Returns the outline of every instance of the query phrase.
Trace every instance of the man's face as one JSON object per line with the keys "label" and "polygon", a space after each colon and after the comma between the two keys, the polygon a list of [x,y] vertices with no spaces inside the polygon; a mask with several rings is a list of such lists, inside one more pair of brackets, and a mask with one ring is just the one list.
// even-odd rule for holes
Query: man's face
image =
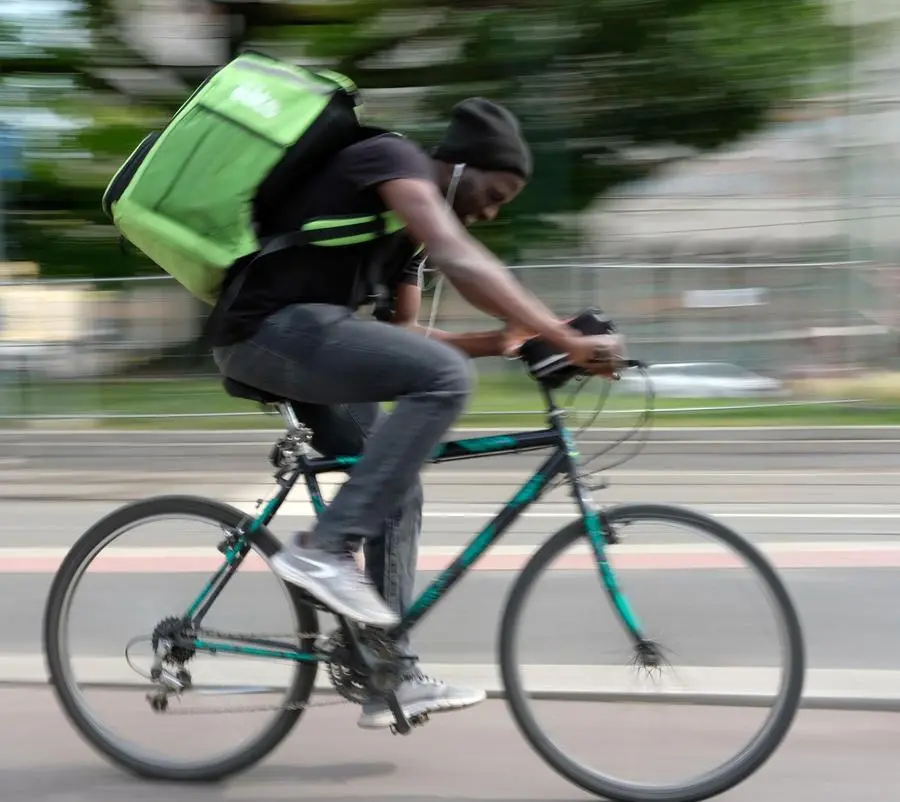
{"label": "man's face", "polygon": [[514,199],[524,188],[526,182],[518,175],[507,172],[486,172],[476,168],[466,167],[458,185],[454,202],[454,211],[466,227],[479,222],[489,222],[495,219],[501,207]]}

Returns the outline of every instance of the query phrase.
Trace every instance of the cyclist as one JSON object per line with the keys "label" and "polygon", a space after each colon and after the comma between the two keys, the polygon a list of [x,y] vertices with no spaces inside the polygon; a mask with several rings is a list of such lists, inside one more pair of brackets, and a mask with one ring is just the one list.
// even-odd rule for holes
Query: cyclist
{"label": "cyclist", "polygon": [[[378,135],[345,148],[290,203],[263,222],[263,234],[294,230],[308,218],[372,217],[392,210],[404,224],[395,233],[348,248],[310,247],[268,257],[253,266],[237,296],[222,313],[212,340],[214,358],[223,375],[296,402],[298,412],[317,434],[316,449],[325,454],[364,453],[310,533],[300,533],[272,560],[277,573],[343,616],[371,626],[388,627],[396,623],[412,601],[422,500],[419,470],[465,406],[471,384],[469,357],[507,352],[523,336],[540,336],[591,374],[611,375],[619,365],[622,342],[614,336],[583,337],[556,318],[515,280],[510,271],[465,230],[468,225],[494,219],[500,208],[520,194],[532,174],[532,157],[516,118],[507,109],[482,98],[471,98],[456,105],[440,145],[430,155],[408,139],[390,134]],[[417,326],[423,255],[472,305],[507,324],[496,332],[460,334],[424,330]],[[398,645],[411,664],[396,697],[407,715],[468,707],[485,699],[484,691],[452,687],[424,676],[415,666],[405,641]],[[373,296],[372,274],[394,304],[388,320],[366,319],[357,313]],[[394,720],[386,705],[374,701],[363,706],[360,727],[388,727]],[[362,543],[366,559],[366,574],[359,569],[354,556]],[[379,402],[396,401],[392,414],[380,414]]]}

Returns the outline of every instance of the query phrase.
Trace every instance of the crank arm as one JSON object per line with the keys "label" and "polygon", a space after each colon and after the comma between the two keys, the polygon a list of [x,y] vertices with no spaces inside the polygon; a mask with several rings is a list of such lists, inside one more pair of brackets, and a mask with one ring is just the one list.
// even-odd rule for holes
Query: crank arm
{"label": "crank arm", "polygon": [[395,721],[391,726],[391,730],[394,734],[407,735],[411,732],[411,725],[398,701],[394,691],[389,691],[384,697],[390,709],[394,716]]}

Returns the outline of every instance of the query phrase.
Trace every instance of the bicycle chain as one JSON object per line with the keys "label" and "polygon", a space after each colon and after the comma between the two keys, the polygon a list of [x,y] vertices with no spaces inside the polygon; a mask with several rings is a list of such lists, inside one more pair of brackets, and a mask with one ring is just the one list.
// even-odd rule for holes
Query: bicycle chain
{"label": "bicycle chain", "polygon": [[[215,715],[225,713],[245,713],[264,712],[277,710],[292,711],[315,707],[325,707],[343,704],[350,704],[349,700],[341,698],[329,701],[293,703],[278,705],[248,705],[237,707],[224,707],[199,710],[191,709],[186,710],[168,708],[164,711],[160,711],[160,715]],[[205,638],[234,639],[251,639],[255,638],[276,639],[286,638],[291,639],[309,639],[316,640],[322,637],[324,633],[247,633],[221,632],[203,629],[202,634]],[[174,697],[180,701],[183,694],[172,692],[167,697]]]}
{"label": "bicycle chain", "polygon": [[[182,709],[169,707],[164,711],[160,711],[160,715],[173,716],[199,715],[240,714],[274,711],[282,711],[289,712],[309,708],[333,706],[343,704],[351,704],[348,700],[341,698],[336,700],[315,702],[311,701],[278,705],[248,705],[233,707],[216,707],[200,709]],[[175,696],[180,701],[181,697]]]}

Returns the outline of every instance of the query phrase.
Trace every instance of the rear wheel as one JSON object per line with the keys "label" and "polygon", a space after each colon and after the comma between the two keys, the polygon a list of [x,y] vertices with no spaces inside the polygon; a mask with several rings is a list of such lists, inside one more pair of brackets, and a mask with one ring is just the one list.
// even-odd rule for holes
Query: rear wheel
{"label": "rear wheel", "polygon": [[[121,652],[129,638],[148,642],[178,618],[225,559],[216,546],[248,517],[233,507],[196,497],[164,496],[126,505],[96,523],[75,543],[56,573],[45,608],[43,635],[51,686],[71,723],[89,743],[119,766],[144,778],[180,781],[214,781],[246,769],[261,760],[285,738],[302,715],[314,685],[318,664],[231,657],[226,654],[186,653],[181,656],[193,682],[180,698],[160,700],[155,682]],[[305,603],[298,591],[264,569],[281,544],[266,528],[255,532],[251,549],[209,612],[225,611],[226,620],[214,629],[233,633],[270,632],[275,620],[266,620],[249,630],[244,618],[266,599],[260,579],[268,579],[287,619],[280,639],[301,651],[311,652],[318,630],[317,612]],[[234,719],[224,728],[219,713],[247,716],[268,713],[258,732],[220,754],[200,758],[187,756],[233,733]],[[71,625],[76,592],[94,567],[100,579],[98,590],[87,591],[87,622],[81,626]],[[109,547],[137,527],[167,521],[158,535],[146,536],[131,548]],[[131,601],[125,595],[149,585],[159,585],[164,599],[156,605]],[[213,535],[199,548],[181,535],[188,521]],[[136,726],[149,747],[117,734],[117,725]],[[90,652],[79,659],[72,654],[72,641],[84,635]],[[91,709],[86,696],[96,691],[99,709]],[[249,588],[227,598],[248,577]],[[199,664],[208,660],[212,668],[205,675]],[[167,748],[176,753],[167,757],[156,750]],[[88,675],[83,686],[78,679],[80,671]],[[140,544],[163,543],[162,549]],[[215,700],[211,709],[203,705],[209,699]],[[159,565],[154,564],[151,554],[158,554]],[[174,538],[169,549],[164,538]]]}
{"label": "rear wheel", "polygon": [[[688,533],[702,535],[731,556],[721,557],[678,541],[653,539],[647,547],[608,545],[608,561],[616,572],[631,566],[627,580],[636,589],[646,586],[661,608],[661,620],[646,622],[645,636],[653,639],[662,627],[661,646],[665,655],[668,636],[681,634],[688,650],[703,657],[676,667],[679,676],[723,684],[717,698],[709,686],[693,697],[672,686],[651,709],[650,691],[661,689],[664,680],[654,678],[652,687],[629,687],[627,659],[622,660],[623,682],[613,681],[612,666],[546,664],[561,663],[559,637],[568,629],[582,639],[574,651],[582,655],[592,647],[613,649],[611,634],[592,639],[589,633],[603,612],[610,609],[593,552],[580,520],[564,528],[537,550],[513,584],[502,619],[500,637],[500,665],[508,706],[517,725],[534,750],[563,777],[586,791],[616,802],[696,802],[728,791],[757,771],[782,743],[797,713],[803,685],[805,657],[799,617],[782,581],[762,553],[735,532],[716,521],[692,511],[657,505],[625,505],[606,510],[607,523],[626,544],[632,527],[651,524],[675,525]],[[590,768],[563,751],[538,722],[535,707],[549,701],[563,730],[583,729],[588,734],[590,754],[611,762],[619,755],[628,770],[671,768],[663,746],[682,757],[693,758],[691,740],[720,747],[736,721],[764,707],[765,720],[754,735],[713,769],[686,778],[655,783],[637,782]],[[735,589],[735,567],[747,568],[767,599],[781,653],[781,670],[753,664],[750,668],[716,665],[705,656],[719,641],[739,644],[757,631],[744,625],[729,631],[711,620],[723,615],[702,597],[711,586],[709,601],[727,608],[729,599],[721,588]],[[556,611],[549,635],[523,636],[523,613],[538,579],[555,572],[551,605],[565,597],[570,606]],[[627,726],[642,722],[650,709],[665,716],[647,739],[628,735]],[[683,587],[687,592],[688,621],[679,629],[670,622],[676,607],[668,592]],[[775,688],[768,694],[747,693],[748,677],[772,678]],[[680,714],[701,719],[681,732],[672,722]],[[525,689],[534,675],[542,689],[532,697]],[[627,640],[619,651],[636,658],[633,641]],[[596,587],[597,605],[585,608],[584,601]],[[609,632],[622,638],[622,628],[615,618]],[[541,652],[535,642],[542,636],[553,642]],[[542,658],[535,661],[519,658],[520,649]],[[635,604],[638,617],[654,605]],[[545,619],[552,615],[545,604],[537,613]],[[743,602],[731,606],[739,613],[746,609]],[[663,573],[665,559],[675,570]],[[548,570],[559,559],[562,570]],[[571,594],[580,593],[574,610]],[[567,549],[575,549],[575,556],[563,556]]]}

